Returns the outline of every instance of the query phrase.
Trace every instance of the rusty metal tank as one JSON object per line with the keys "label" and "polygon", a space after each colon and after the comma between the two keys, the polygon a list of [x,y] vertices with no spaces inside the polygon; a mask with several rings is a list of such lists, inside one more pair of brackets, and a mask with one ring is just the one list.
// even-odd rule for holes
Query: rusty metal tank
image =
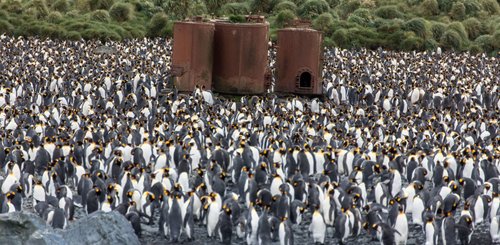
{"label": "rusty metal tank", "polygon": [[290,93],[308,95],[322,95],[322,79],[321,75],[322,61],[322,33],[318,31],[308,28],[285,28],[278,30],[276,73],[276,82],[274,91],[278,93]]}
{"label": "rusty metal tank", "polygon": [[215,22],[214,46],[214,58],[213,75],[214,91],[221,93],[232,94],[264,94],[269,85],[270,75],[268,67],[268,57],[269,25],[262,17],[257,19],[247,19],[247,23],[233,23],[222,21]]}
{"label": "rusty metal tank", "polygon": [[182,92],[189,92],[194,90],[196,86],[203,87],[207,89],[212,89],[212,83],[213,53],[214,33],[215,27],[213,23],[197,21],[174,22],[174,32],[173,49],[171,70],[174,77],[174,83],[176,88]]}

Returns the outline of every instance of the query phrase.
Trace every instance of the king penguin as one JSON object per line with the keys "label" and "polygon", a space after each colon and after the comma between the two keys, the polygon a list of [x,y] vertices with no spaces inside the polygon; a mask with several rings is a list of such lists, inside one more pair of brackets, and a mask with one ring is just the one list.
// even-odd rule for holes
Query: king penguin
{"label": "king penguin", "polygon": [[217,223],[219,237],[222,244],[231,244],[232,236],[232,228],[233,228],[231,216],[231,209],[226,206],[222,206],[223,210],[220,213],[218,224]]}
{"label": "king penguin", "polygon": [[327,228],[322,215],[319,210],[319,207],[316,207],[312,216],[312,218],[311,223],[309,227],[309,231],[312,236],[314,244],[315,243],[323,244],[325,243],[326,233],[326,228]]}
{"label": "king penguin", "polygon": [[283,217],[279,225],[279,237],[280,245],[293,245],[294,243],[294,239],[293,230],[289,221],[287,217]]}

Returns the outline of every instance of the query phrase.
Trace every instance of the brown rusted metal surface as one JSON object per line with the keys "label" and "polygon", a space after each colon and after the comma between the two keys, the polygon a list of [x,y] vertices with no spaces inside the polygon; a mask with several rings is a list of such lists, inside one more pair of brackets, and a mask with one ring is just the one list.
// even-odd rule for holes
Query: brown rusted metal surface
{"label": "brown rusted metal surface", "polygon": [[290,27],[297,28],[310,28],[312,23],[310,20],[299,19],[295,19]]}
{"label": "brown rusted metal surface", "polygon": [[195,22],[174,22],[174,35],[171,73],[175,77],[174,84],[179,91],[189,92],[194,90],[196,85],[210,89],[212,88],[213,47],[214,33],[215,28],[213,23]]}
{"label": "brown rusted metal surface", "polygon": [[239,23],[215,22],[214,47],[214,56],[213,77],[214,91],[221,93],[234,94],[261,94],[266,92],[268,75],[268,38],[269,24],[261,18],[253,19],[252,23]]}
{"label": "brown rusted metal surface", "polygon": [[281,93],[291,93],[309,95],[322,95],[322,79],[321,75],[322,57],[322,49],[321,45],[322,41],[322,36],[321,32],[312,29],[304,28],[285,28],[278,31],[276,74],[276,83],[274,91]]}

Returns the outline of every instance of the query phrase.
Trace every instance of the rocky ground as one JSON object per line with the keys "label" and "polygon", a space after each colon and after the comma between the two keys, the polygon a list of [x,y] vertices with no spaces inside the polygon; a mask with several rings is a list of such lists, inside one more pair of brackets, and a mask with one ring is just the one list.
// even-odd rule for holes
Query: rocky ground
{"label": "rocky ground", "polygon": [[[158,225],[159,215],[157,211],[154,225],[142,224],[142,235],[139,239],[139,243],[148,245],[159,244],[170,244],[170,242],[162,235],[158,232]],[[195,230],[195,241],[190,241],[184,240],[181,244],[189,245],[220,244],[219,238],[208,238],[206,227],[198,223]],[[308,230],[310,218],[310,214],[306,213],[303,218],[303,223],[299,226],[294,226],[294,232],[295,244],[312,244],[311,240],[308,235]],[[476,227],[472,237],[473,244],[479,244],[484,245],[491,244],[491,238],[489,232],[489,223],[486,222]],[[419,225],[410,224],[409,227],[410,231],[407,244],[425,244],[425,236]],[[362,244],[377,245],[381,243],[377,240],[373,240],[368,234],[364,233],[361,236],[349,238],[347,244]],[[75,208],[75,221],[70,221],[70,225],[87,216],[86,212],[81,208]],[[338,244],[338,240],[333,237],[333,229],[329,227],[327,244]],[[35,213],[33,208],[31,199],[25,199],[23,210]],[[246,244],[245,239],[238,239],[234,230],[233,239],[233,244]],[[457,212],[457,218],[458,220],[461,208]],[[272,244],[279,244],[278,240]]]}

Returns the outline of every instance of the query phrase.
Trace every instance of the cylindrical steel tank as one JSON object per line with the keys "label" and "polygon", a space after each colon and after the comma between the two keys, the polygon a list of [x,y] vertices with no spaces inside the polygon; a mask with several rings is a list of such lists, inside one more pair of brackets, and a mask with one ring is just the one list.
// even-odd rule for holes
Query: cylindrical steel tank
{"label": "cylindrical steel tank", "polygon": [[280,93],[289,93],[309,95],[322,95],[322,79],[321,75],[322,61],[322,33],[313,29],[305,28],[286,28],[278,30],[276,73],[276,82],[274,91]]}
{"label": "cylindrical steel tank", "polygon": [[184,92],[193,91],[197,85],[208,89],[212,89],[213,46],[214,40],[214,32],[215,28],[213,23],[186,21],[188,22],[174,22],[174,35],[172,61],[172,74],[175,78],[174,83],[177,89]]}
{"label": "cylindrical steel tank", "polygon": [[268,44],[269,38],[268,34],[269,28],[269,24],[263,20],[259,23],[241,23],[215,22],[214,47],[214,58],[213,75],[214,91],[221,93],[236,94],[260,94],[265,93],[269,82],[268,55]]}

